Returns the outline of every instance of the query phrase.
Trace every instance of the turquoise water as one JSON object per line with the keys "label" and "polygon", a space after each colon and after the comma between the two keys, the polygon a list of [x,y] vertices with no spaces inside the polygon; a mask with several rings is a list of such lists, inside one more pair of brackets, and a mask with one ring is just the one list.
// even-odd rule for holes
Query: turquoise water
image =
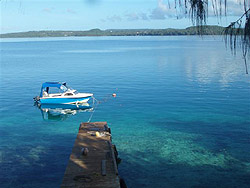
{"label": "turquoise water", "polygon": [[[92,121],[107,121],[112,130],[113,140],[117,147],[122,162],[119,166],[119,172],[130,188],[146,187],[250,187],[250,76],[245,74],[245,67],[239,51],[236,57],[232,56],[230,51],[225,49],[225,45],[221,38],[217,37],[88,37],[82,38],[7,39],[1,40],[0,95],[0,177],[1,187],[59,187],[63,177],[80,122],[88,121],[92,110],[80,111],[51,120],[45,117],[41,110],[33,105],[33,97],[39,94],[41,84],[46,81],[65,81],[72,87],[81,92],[89,92],[94,93],[96,98],[102,102],[95,110]],[[117,98],[110,97],[112,93],[117,93]]]}

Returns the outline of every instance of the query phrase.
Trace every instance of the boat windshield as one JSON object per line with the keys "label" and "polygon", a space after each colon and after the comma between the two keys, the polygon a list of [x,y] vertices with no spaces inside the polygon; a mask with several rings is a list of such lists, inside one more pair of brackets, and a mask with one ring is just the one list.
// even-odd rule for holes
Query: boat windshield
{"label": "boat windshield", "polygon": [[60,89],[64,92],[66,92],[68,89],[66,86],[62,85],[61,84]]}

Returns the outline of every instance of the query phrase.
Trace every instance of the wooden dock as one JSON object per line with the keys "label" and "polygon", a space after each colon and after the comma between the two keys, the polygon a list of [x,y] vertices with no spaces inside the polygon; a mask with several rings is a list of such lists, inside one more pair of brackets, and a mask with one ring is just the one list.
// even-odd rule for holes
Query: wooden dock
{"label": "wooden dock", "polygon": [[114,145],[112,145],[111,131],[106,122],[96,122],[92,123],[81,123],[77,137],[65,172],[61,188],[113,188],[120,188],[120,180],[118,175],[117,162],[117,154],[118,154]]}

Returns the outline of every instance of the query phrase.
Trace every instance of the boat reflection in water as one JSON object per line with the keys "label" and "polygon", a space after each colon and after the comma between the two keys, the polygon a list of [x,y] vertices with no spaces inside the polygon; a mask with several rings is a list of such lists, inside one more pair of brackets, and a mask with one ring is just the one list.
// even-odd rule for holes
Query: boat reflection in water
{"label": "boat reflection in water", "polygon": [[76,115],[77,113],[86,112],[90,112],[94,109],[87,103],[82,103],[82,104],[75,105],[77,104],[36,104],[36,106],[40,109],[42,114],[42,118],[45,120],[52,120],[59,121],[64,120],[73,115]]}

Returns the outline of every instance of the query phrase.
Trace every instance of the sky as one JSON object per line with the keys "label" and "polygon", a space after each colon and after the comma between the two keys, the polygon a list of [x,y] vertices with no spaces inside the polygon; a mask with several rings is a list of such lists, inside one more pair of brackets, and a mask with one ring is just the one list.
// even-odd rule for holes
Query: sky
{"label": "sky", "polygon": [[[184,14],[182,9],[175,9],[174,0],[0,0],[1,11],[0,16],[0,33],[6,33],[26,31],[53,30],[87,30],[97,28],[104,30],[105,29],[147,29],[184,28],[192,26],[189,16]],[[237,2],[240,0],[228,0],[228,15],[220,19],[213,15],[211,2],[209,8],[209,16],[207,24],[212,25],[220,25],[225,26],[236,20],[243,12],[241,7]]]}

